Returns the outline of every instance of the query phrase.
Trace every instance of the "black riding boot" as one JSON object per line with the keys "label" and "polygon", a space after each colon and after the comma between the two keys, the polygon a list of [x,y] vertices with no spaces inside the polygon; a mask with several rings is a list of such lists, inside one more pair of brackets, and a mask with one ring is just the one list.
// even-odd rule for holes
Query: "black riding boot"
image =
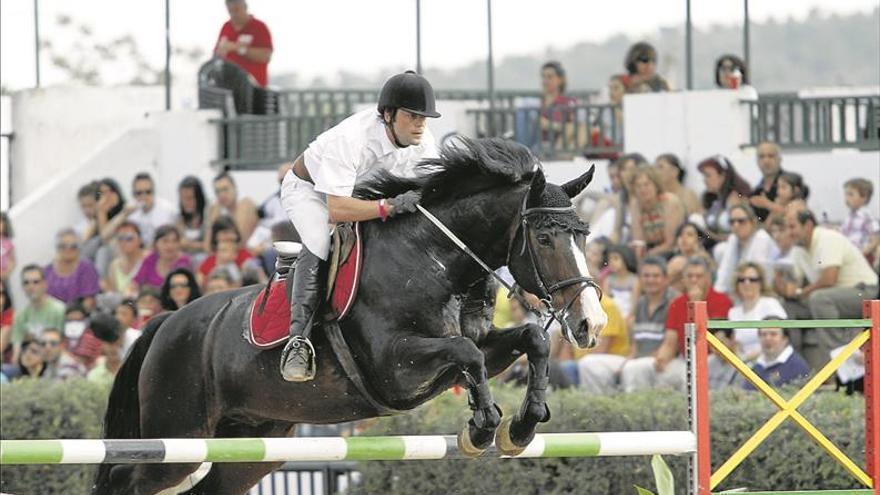
{"label": "black riding boot", "polygon": [[303,247],[295,265],[291,301],[291,309],[290,338],[282,352],[280,368],[282,376],[286,381],[297,382],[304,382],[314,378],[316,370],[316,364],[314,348],[308,338],[311,331],[313,320],[321,301],[320,295],[323,282],[321,278],[324,261]]}

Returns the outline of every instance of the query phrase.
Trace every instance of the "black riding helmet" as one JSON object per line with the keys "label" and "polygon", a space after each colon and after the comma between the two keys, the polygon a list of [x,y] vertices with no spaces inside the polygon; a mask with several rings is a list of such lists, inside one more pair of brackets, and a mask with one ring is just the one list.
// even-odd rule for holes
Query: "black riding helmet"
{"label": "black riding helmet", "polygon": [[436,110],[433,88],[425,78],[413,71],[407,71],[390,78],[381,89],[377,108],[380,114],[384,114],[384,110],[400,108],[411,113],[431,118],[437,118],[441,116]]}

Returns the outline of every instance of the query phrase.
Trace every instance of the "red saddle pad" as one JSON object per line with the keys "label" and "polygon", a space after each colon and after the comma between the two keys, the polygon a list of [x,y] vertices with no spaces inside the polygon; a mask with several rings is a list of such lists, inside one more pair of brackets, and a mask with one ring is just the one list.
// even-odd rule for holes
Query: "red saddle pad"
{"label": "red saddle pad", "polygon": [[[255,346],[261,348],[272,348],[285,342],[289,337],[290,307],[286,292],[286,279],[273,281],[267,294],[265,290],[260,291],[250,308],[249,327],[246,332],[247,339]],[[330,300],[332,311],[338,320],[344,318],[355,301],[361,272],[362,248],[358,228],[356,242],[348,258],[339,266]],[[260,312],[260,305],[267,296],[266,304]]]}

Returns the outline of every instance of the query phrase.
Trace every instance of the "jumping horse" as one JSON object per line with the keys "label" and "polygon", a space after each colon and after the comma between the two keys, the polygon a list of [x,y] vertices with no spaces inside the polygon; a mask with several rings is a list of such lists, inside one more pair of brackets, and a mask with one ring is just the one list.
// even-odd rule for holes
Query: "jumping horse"
{"label": "jumping horse", "polygon": [[[261,287],[253,286],[203,297],[175,312],[157,316],[148,323],[118,373],[111,392],[103,430],[106,438],[280,437],[292,435],[298,423],[324,424],[353,421],[413,409],[455,385],[466,387],[473,416],[458,435],[460,448],[475,457],[493,443],[504,453],[517,454],[533,439],[537,425],[551,418],[545,399],[548,377],[549,343],[544,327],[533,323],[502,329],[491,326],[497,283],[476,260],[493,270],[507,265],[518,287],[541,298],[544,310],[558,320],[566,339],[581,347],[593,347],[607,319],[599,303],[600,293],[587,268],[584,250],[588,226],[576,216],[570,200],[590,183],[595,167],[562,186],[547,183],[539,162],[525,147],[505,140],[468,140],[442,149],[439,158],[423,161],[414,180],[382,174],[355,193],[365,199],[393,196],[407,190],[422,190],[421,205],[430,212],[362,223],[363,267],[356,301],[338,325],[365,383],[355,387],[320,327],[312,333],[317,356],[317,376],[311,382],[291,383],[282,380],[278,368],[280,348],[259,350],[242,338],[242,328]],[[178,485],[200,466],[195,464],[104,465],[99,468],[92,494],[152,495]],[[185,494],[243,494],[281,463],[214,463],[206,475]],[[529,361],[528,384],[520,410],[502,420],[502,412],[493,400],[487,379],[503,371],[524,353]],[[460,250],[429,216],[447,228],[471,253]]]}

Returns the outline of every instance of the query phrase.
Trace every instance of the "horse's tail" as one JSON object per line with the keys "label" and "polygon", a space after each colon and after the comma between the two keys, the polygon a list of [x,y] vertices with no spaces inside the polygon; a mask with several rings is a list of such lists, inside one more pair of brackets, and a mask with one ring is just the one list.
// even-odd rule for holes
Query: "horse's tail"
{"label": "horse's tail", "polygon": [[[168,312],[152,318],[143,329],[140,336],[132,346],[127,357],[117,373],[110,393],[103,425],[103,437],[109,439],[136,439],[141,437],[140,424],[140,410],[138,382],[142,365],[147,352],[160,326],[172,313]],[[98,469],[92,491],[93,495],[112,494],[111,471],[114,465],[110,464],[101,464]]]}

